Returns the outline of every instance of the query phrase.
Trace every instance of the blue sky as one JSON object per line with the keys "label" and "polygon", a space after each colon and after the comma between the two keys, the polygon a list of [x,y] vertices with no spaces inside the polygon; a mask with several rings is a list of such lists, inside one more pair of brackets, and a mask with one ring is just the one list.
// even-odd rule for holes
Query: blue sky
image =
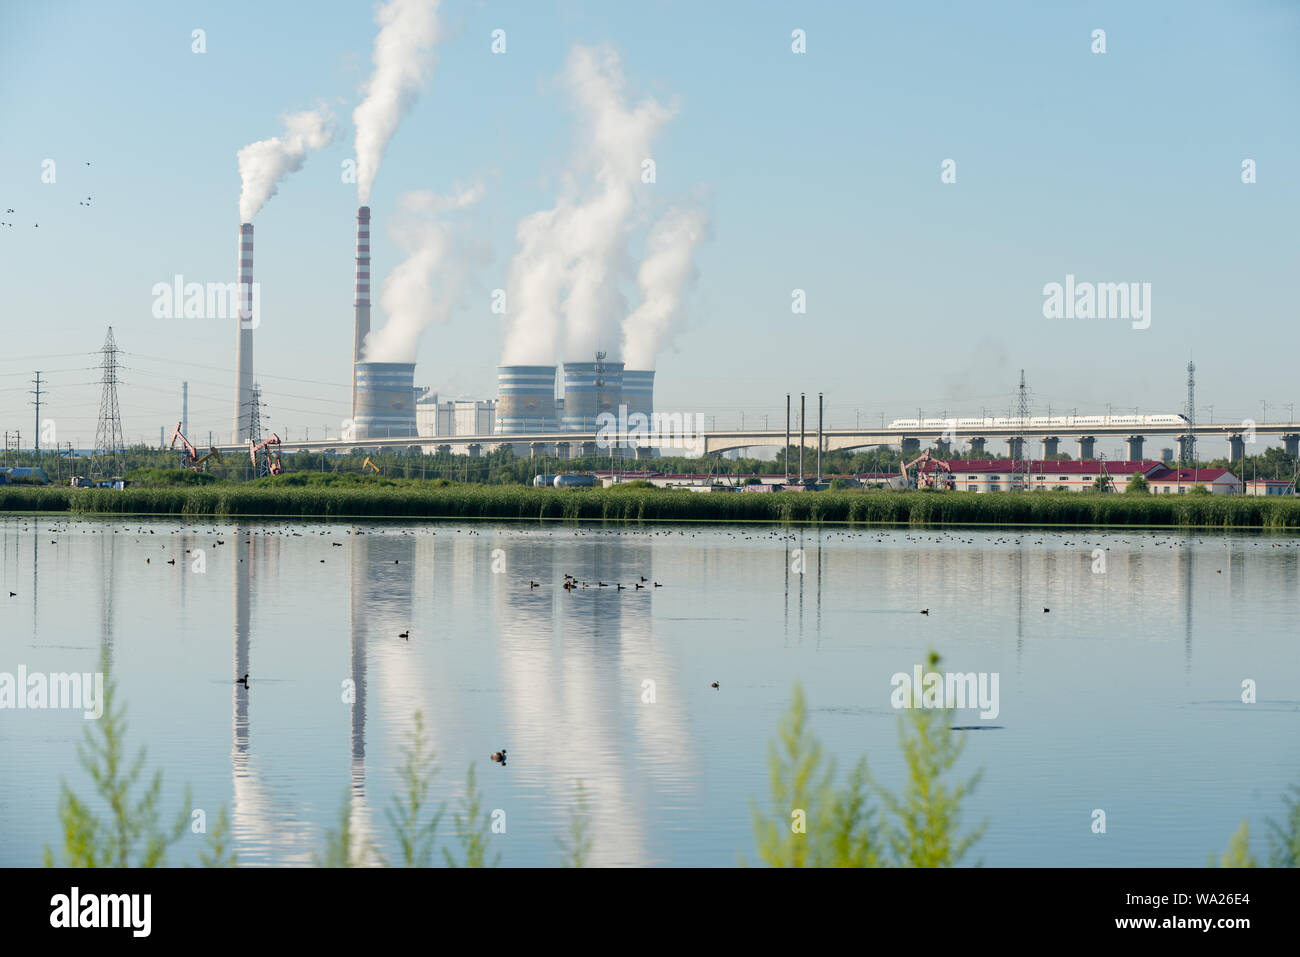
{"label": "blue sky", "polygon": [[[447,395],[492,396],[502,336],[489,291],[504,284],[519,218],[552,205],[575,148],[573,115],[558,77],[573,44],[607,43],[620,53],[631,92],[677,107],[654,149],[662,201],[702,196],[713,235],[696,253],[699,278],[686,297],[686,328],[658,362],[657,405],[716,416],[718,425],[770,413],[774,428],[787,391],[825,392],[832,425],[904,415],[1006,411],[1022,366],[1034,392],[1034,409],[1180,411],[1188,356],[1197,361],[1199,416],[1290,416],[1295,384],[1300,47],[1300,6],[1290,2],[1124,3],[474,3],[445,0],[435,74],[389,145],[373,194],[376,284],[401,258],[383,226],[401,191],[484,183],[466,235],[491,251],[448,321],[424,332],[416,380]],[[376,29],[370,3],[13,3],[0,11],[0,203],[13,227],[0,227],[7,304],[0,360],[0,426],[31,436],[30,376],[42,368],[60,440],[91,444],[99,392],[91,366],[108,324],[126,353],[120,397],[126,437],[151,441],[178,417],[180,381],[189,379],[191,432],[230,429],[235,335],[228,322],[153,318],[151,286],[178,273],[198,282],[233,280],[240,146],[279,133],[281,115],[326,103],[339,119],[339,137],[287,179],[255,220],[263,321],[256,334],[256,366],[275,430],[335,429],[348,410],[355,188],[340,179]],[[1123,321],[1045,320],[1042,287],[1070,273],[1080,280],[1152,283],[1152,324],[1142,331]],[[807,291],[807,315],[790,313],[794,288]],[[509,52],[493,56],[490,33],[504,28]],[[790,52],[792,29],[807,31],[807,54]],[[1241,183],[1242,159],[1256,160],[1258,182]],[[192,29],[206,30],[207,53],[191,53]],[[939,182],[944,159],[957,161],[957,183]],[[44,159],[57,161],[57,183],[40,182]],[[1095,28],[1106,30],[1107,53],[1090,52]]]}

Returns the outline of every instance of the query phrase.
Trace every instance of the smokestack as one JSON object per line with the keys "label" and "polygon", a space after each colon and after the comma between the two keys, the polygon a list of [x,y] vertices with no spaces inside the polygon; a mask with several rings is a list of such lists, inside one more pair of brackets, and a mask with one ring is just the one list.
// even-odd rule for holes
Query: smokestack
{"label": "smokestack", "polygon": [[255,320],[252,313],[253,295],[253,227],[251,223],[242,223],[239,228],[237,250],[237,282],[238,298],[236,371],[237,385],[236,404],[234,412],[234,442],[241,443],[248,439],[253,379],[253,344],[252,333]]}
{"label": "smokestack", "polygon": [[357,228],[354,309],[354,380],[351,416],[355,423],[357,413],[356,364],[361,362],[364,341],[370,330],[370,208],[362,205],[357,212]]}

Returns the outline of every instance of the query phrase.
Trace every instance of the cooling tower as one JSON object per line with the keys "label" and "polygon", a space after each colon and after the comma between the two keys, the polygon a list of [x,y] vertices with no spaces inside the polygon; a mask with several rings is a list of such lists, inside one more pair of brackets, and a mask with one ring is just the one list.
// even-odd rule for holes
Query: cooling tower
{"label": "cooling tower", "polygon": [[410,436],[417,436],[414,376],[415,365],[410,363],[359,362],[355,366],[354,390],[355,404],[353,419],[354,438],[358,440]]}
{"label": "cooling tower", "polygon": [[370,209],[366,205],[357,210],[357,228],[354,300],[354,384],[352,404],[352,419],[356,424],[361,408],[358,395],[359,383],[358,379],[364,341],[370,330]]}
{"label": "cooling tower", "polygon": [[564,431],[595,432],[600,428],[597,418],[601,413],[609,413],[617,417],[622,400],[623,376],[623,362],[592,362],[570,363],[564,363],[564,410],[560,425]]}
{"label": "cooling tower", "polygon": [[654,370],[624,370],[622,376],[622,401],[627,407],[628,416],[638,413],[645,415],[648,421],[653,414],[653,400]]}
{"label": "cooling tower", "polygon": [[556,366],[502,366],[498,368],[499,388],[495,432],[509,434],[552,432],[557,430],[555,390]]}
{"label": "cooling tower", "polygon": [[257,319],[252,313],[253,301],[252,289],[253,277],[253,226],[249,222],[239,226],[237,248],[237,296],[238,300],[236,370],[236,400],[233,419],[234,443],[240,444],[248,440],[253,386],[253,327]]}

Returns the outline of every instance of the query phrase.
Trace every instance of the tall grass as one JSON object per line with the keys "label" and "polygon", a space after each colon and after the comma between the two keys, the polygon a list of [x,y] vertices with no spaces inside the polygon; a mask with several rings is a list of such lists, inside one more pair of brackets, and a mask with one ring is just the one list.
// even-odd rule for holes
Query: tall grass
{"label": "tall grass", "polygon": [[0,511],[35,511],[116,514],[153,514],[186,517],[274,516],[292,518],[396,517],[655,521],[797,522],[801,523],[1125,526],[1300,528],[1300,500],[1236,496],[1159,496],[1048,492],[1012,493],[829,491],[814,493],[704,493],[654,489],[554,489],[517,486],[447,485],[407,481],[349,482],[311,486],[292,484],[285,475],[284,480],[200,487],[132,487],[122,490],[0,487]]}

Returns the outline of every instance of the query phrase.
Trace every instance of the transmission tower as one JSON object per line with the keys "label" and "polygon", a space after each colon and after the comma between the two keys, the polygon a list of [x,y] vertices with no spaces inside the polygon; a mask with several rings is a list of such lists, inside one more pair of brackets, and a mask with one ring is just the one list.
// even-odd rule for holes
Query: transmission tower
{"label": "transmission tower", "polygon": [[1015,461],[1013,467],[1017,476],[1017,483],[1021,489],[1029,488],[1029,468],[1028,459],[1026,454],[1028,441],[1026,432],[1030,416],[1030,402],[1023,368],[1020,372],[1017,413],[1019,426],[1013,457]]}
{"label": "transmission tower", "polygon": [[1187,402],[1185,412],[1188,424],[1188,435],[1184,444],[1185,450],[1183,458],[1185,462],[1196,462],[1195,417],[1195,367],[1194,362],[1189,360],[1187,367]]}
{"label": "transmission tower", "polygon": [[112,329],[109,326],[102,350],[101,375],[102,389],[94,452],[91,459],[90,470],[92,478],[113,478],[121,475],[124,470],[124,444],[117,393],[118,379],[118,349],[115,344]]}
{"label": "transmission tower", "polygon": [[[247,413],[249,428],[248,436],[251,444],[250,448],[260,445],[262,441],[262,424],[263,416],[260,392],[260,384],[254,383],[252,387]],[[269,458],[264,456],[260,459],[254,456],[254,467],[255,477],[260,478],[270,475],[270,468]]]}

